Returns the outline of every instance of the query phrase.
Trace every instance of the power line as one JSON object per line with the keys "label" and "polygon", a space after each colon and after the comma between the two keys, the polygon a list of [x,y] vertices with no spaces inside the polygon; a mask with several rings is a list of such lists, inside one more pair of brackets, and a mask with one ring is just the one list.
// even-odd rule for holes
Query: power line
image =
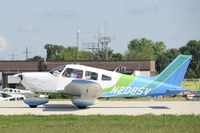
{"label": "power line", "polygon": [[30,52],[29,51],[28,47],[25,48],[27,49],[23,52],[22,53],[26,55],[26,61],[28,59],[29,55],[30,54],[32,53]]}
{"label": "power line", "polygon": [[11,60],[14,60],[14,57],[18,55],[13,54],[9,54],[11,55],[7,55],[11,57]]}

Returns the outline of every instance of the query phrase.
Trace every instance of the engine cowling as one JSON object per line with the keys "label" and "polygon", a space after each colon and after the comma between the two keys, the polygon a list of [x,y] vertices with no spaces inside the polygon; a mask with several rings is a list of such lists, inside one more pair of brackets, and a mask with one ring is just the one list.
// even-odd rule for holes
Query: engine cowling
{"label": "engine cowling", "polygon": [[91,99],[77,98],[73,98],[72,101],[72,103],[78,107],[78,108],[83,109],[89,106],[96,104],[98,101],[97,99]]}

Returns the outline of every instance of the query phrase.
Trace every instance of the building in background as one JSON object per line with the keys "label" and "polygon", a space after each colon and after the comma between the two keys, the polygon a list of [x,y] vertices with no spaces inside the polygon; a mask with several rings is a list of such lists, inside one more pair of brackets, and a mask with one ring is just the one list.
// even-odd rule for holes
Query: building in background
{"label": "building in background", "polygon": [[[24,88],[21,86],[20,85],[18,80],[17,82],[15,78],[14,80],[11,76],[17,73],[24,72],[32,72],[43,71],[48,71],[51,69],[61,65],[69,64],[73,64],[77,63],[83,65],[99,68],[114,71],[117,67],[119,72],[129,74],[134,74],[138,76],[140,75],[143,76],[150,76],[155,74],[155,61],[148,60],[138,61],[140,60],[136,61],[77,61],[54,61],[43,63],[45,62],[41,63],[40,61],[0,61],[0,80],[3,88],[8,87],[15,88],[16,86],[20,88],[20,87]],[[42,66],[46,64],[46,68],[44,67]],[[44,68],[46,69],[44,70],[43,68]]]}
{"label": "building in background", "polygon": [[2,90],[2,72],[0,72],[0,90]]}

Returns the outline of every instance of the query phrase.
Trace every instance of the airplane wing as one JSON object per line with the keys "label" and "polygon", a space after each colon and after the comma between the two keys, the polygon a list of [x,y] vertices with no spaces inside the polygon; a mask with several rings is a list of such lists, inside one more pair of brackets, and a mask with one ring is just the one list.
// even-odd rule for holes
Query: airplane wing
{"label": "airplane wing", "polygon": [[63,92],[71,95],[74,96],[72,100],[72,103],[76,105],[80,108],[83,108],[87,106],[95,104],[97,102],[97,98],[101,97],[103,95],[103,91],[102,87],[98,83],[88,80],[72,80],[72,82],[68,84],[65,88]]}

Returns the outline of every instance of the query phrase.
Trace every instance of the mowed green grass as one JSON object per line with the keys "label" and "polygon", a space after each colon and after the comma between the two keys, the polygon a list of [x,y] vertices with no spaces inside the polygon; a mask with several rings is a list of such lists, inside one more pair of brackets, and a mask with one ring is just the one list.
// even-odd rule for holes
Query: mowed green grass
{"label": "mowed green grass", "polygon": [[153,115],[129,116],[104,116],[100,115],[88,116],[75,116],[71,115],[49,116],[41,116],[26,115],[22,116],[0,116],[0,133],[42,133],[68,133],[72,132],[100,133],[146,133],[184,133],[182,132],[189,133],[200,133],[200,115],[194,116],[196,115],[184,115],[182,116],[164,115],[157,116]]}
{"label": "mowed green grass", "polygon": [[200,90],[200,82],[190,81],[183,81],[181,87],[186,89],[193,90]]}

